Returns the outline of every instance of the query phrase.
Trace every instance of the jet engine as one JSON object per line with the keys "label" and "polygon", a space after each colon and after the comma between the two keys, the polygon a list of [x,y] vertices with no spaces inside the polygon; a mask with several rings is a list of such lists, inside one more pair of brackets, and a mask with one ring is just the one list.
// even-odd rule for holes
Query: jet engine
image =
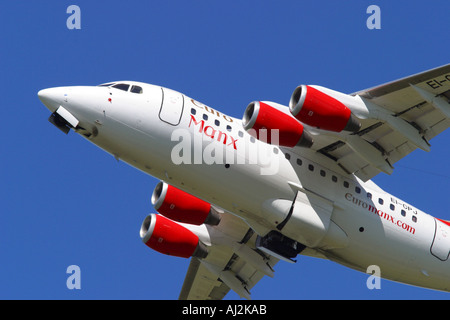
{"label": "jet engine", "polygon": [[[282,106],[274,104],[272,105],[262,102],[256,101],[249,104],[244,113],[243,120],[243,126],[246,131],[257,139],[270,144],[274,144],[287,147],[292,147],[296,146],[309,147],[313,144],[312,138],[304,128],[303,125],[288,113],[282,111]],[[278,134],[277,139],[279,141],[274,140],[274,134]]]}
{"label": "jet engine", "polygon": [[346,131],[355,132],[359,131],[361,124],[358,119],[354,116],[349,108],[343,103],[337,99],[323,92],[312,86],[301,85],[295,89],[290,99],[289,108],[294,117],[303,123],[320,129],[337,132]]}
{"label": "jet engine", "polygon": [[220,215],[214,210],[210,204],[202,200],[179,189],[161,181],[156,186],[152,195],[152,203],[157,211],[161,214],[173,220],[190,224],[197,225],[205,224],[216,225],[220,222]]}
{"label": "jet engine", "polygon": [[183,226],[161,215],[151,214],[146,217],[143,222],[140,231],[140,236],[142,240],[146,245],[154,250],[167,255],[188,258],[192,256],[200,258],[205,258],[208,253],[206,246],[199,240],[199,237],[190,230]]}

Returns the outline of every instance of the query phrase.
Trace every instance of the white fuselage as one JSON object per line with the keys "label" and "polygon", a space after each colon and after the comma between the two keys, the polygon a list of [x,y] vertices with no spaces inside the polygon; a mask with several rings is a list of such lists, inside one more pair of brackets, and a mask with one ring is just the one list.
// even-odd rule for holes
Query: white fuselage
{"label": "white fuselage", "polygon": [[[364,272],[370,264],[379,266],[383,278],[432,289],[450,291],[450,263],[448,259],[450,248],[450,226],[385,192],[370,181],[365,183],[353,176],[346,174],[335,165],[327,165],[327,160],[311,154],[309,150],[285,148],[269,145],[254,139],[243,129],[241,121],[221,113],[177,92],[157,86],[127,81],[126,83],[138,85],[143,88],[143,93],[134,93],[108,87],[66,87],[47,89],[40,92],[41,99],[52,112],[61,105],[80,121],[79,125],[88,140],[116,157],[145,172],[242,218],[259,234],[263,235],[277,226],[282,221],[276,221],[264,211],[263,205],[269,199],[294,199],[298,190],[307,190],[332,205],[331,221],[347,235],[347,242],[332,246],[326,242],[327,237],[314,248],[305,250],[303,254],[326,258]],[[255,152],[260,152],[263,156],[255,157]]]}

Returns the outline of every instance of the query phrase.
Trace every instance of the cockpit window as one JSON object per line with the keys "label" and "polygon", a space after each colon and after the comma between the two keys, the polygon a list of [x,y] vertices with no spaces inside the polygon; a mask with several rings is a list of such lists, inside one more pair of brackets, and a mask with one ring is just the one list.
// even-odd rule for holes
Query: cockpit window
{"label": "cockpit window", "polygon": [[125,91],[129,91],[128,90],[130,86],[129,84],[128,84],[121,83],[117,84],[111,87]]}
{"label": "cockpit window", "polygon": [[[141,86],[134,85],[123,83],[118,83],[112,82],[114,83],[108,83],[97,85],[100,87],[111,87],[128,92],[129,91],[133,93],[140,94],[144,93],[143,92],[143,90]],[[130,88],[131,86],[131,90]]]}
{"label": "cockpit window", "polygon": [[132,86],[130,91],[134,93],[142,94],[143,92],[142,88],[139,86],[134,85]]}

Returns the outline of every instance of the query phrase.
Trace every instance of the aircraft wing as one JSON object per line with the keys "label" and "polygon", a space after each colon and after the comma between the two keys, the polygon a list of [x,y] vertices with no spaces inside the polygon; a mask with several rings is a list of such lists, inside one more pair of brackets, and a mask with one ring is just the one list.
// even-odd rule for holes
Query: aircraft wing
{"label": "aircraft wing", "polygon": [[381,172],[391,174],[395,163],[419,147],[426,152],[430,150],[430,140],[450,126],[450,63],[443,66],[382,85],[354,93],[352,96],[359,96],[366,105],[372,106],[379,111],[376,118],[361,119],[361,129],[356,133],[350,134],[344,139],[338,136],[320,133],[315,135],[313,148],[307,152],[311,152],[313,157],[326,165],[330,165],[330,161],[346,173],[353,173],[365,182]]}
{"label": "aircraft wing", "polygon": [[220,300],[227,294],[230,288],[243,298],[250,299],[250,289],[266,275],[273,277],[273,267],[279,260],[267,255],[257,249],[255,245],[256,234],[241,218],[225,212],[221,214],[221,221],[219,225],[212,227],[208,226],[211,237],[212,245],[208,247],[209,255],[202,260],[192,257],[179,297],[180,300]]}

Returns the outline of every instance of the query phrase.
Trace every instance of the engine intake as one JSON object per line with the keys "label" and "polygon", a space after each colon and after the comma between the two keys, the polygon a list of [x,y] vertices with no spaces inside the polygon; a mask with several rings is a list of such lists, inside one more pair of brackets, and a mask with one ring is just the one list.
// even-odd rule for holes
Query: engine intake
{"label": "engine intake", "polygon": [[[304,128],[302,124],[289,114],[278,109],[282,106],[275,107],[263,102],[255,101],[249,104],[244,113],[243,120],[243,126],[246,131],[257,139],[267,143],[288,147],[302,146],[303,147],[310,147],[313,143],[313,139]],[[277,141],[272,139],[276,133],[278,134]]]}
{"label": "engine intake", "polygon": [[151,214],[146,217],[143,222],[140,231],[140,236],[142,240],[146,245],[154,250],[164,254],[174,256],[186,258],[192,257],[205,258],[208,253],[206,246],[200,241],[198,236],[183,226],[161,215]]}
{"label": "engine intake", "polygon": [[197,225],[205,224],[216,225],[220,222],[220,215],[214,210],[210,204],[192,195],[161,181],[157,185],[154,190],[152,196],[152,203],[157,211],[164,216],[176,221]]}
{"label": "engine intake", "polygon": [[348,107],[340,101],[311,86],[301,85],[295,89],[291,97],[289,105],[290,110],[293,116],[300,121],[311,126],[316,127],[320,129],[337,132],[346,131],[355,132],[359,131],[361,124],[357,118],[353,115]]}

